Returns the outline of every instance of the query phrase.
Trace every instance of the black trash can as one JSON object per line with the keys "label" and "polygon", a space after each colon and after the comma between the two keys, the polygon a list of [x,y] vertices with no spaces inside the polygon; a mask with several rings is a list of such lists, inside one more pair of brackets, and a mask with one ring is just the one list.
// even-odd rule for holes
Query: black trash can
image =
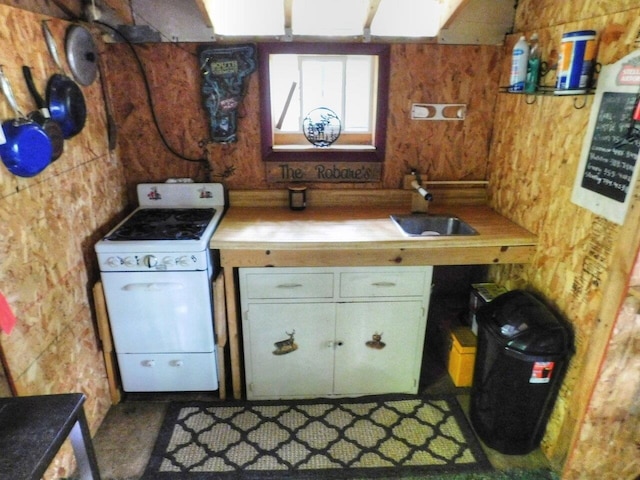
{"label": "black trash can", "polygon": [[526,454],[537,448],[542,438],[572,349],[570,332],[558,318],[538,298],[523,290],[514,290],[500,296],[477,311],[478,333],[478,343],[471,397],[470,418],[476,432],[486,445],[504,454]]}

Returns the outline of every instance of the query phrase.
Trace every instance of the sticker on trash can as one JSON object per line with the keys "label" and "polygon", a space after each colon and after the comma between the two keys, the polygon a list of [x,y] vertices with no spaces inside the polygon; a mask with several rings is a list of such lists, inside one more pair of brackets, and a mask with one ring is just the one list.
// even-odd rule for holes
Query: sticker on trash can
{"label": "sticker on trash can", "polygon": [[529,382],[530,383],[538,384],[549,383],[551,379],[551,377],[555,362],[535,362],[533,366],[531,376]]}

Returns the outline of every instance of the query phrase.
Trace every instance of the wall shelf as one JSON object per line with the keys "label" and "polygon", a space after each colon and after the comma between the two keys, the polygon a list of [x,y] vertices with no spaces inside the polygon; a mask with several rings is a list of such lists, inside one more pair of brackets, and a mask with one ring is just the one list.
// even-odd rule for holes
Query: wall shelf
{"label": "wall shelf", "polygon": [[[567,91],[558,93],[555,87],[547,86],[538,86],[536,92],[530,92],[520,91],[514,92],[510,91],[511,86],[501,86],[499,89],[499,93],[514,95],[520,95],[526,97],[525,103],[530,105],[535,103],[538,96],[544,96],[563,97],[574,96],[574,108],[581,109],[586,106],[586,97],[595,94],[595,88],[591,88],[584,92]],[[580,104],[576,103],[579,97],[583,97],[584,101]]]}

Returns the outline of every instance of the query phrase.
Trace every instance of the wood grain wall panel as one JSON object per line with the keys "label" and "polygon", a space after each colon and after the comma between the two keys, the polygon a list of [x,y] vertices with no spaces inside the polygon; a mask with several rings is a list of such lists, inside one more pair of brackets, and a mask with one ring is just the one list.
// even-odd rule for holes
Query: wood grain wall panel
{"label": "wood grain wall panel", "polygon": [[[565,472],[565,478],[596,478],[605,480],[636,479],[640,469],[640,458],[637,454],[637,449],[640,444],[639,414],[640,410],[640,389],[637,376],[640,369],[640,299],[630,296],[626,298],[617,319],[600,375],[603,380],[596,385],[585,420],[582,426],[577,447],[571,454],[572,459]],[[602,453],[607,451],[607,462],[602,462]],[[616,465],[615,469],[611,470],[611,464]]]}
{"label": "wood grain wall panel", "polygon": [[[538,252],[530,265],[496,267],[491,270],[492,278],[512,288],[527,288],[539,292],[570,321],[575,331],[576,349],[543,441],[543,450],[556,466],[564,463],[574,437],[580,429],[585,405],[576,408],[576,402],[588,402],[594,382],[608,382],[607,378],[597,377],[597,368],[584,367],[598,362],[605,353],[598,340],[608,336],[613,323],[602,316],[603,306],[615,301],[608,292],[605,299],[605,287],[625,273],[615,266],[623,263],[616,247],[623,239],[623,228],[571,203],[572,190],[593,98],[587,98],[584,109],[575,109],[573,97],[536,97],[533,105],[526,105],[525,97],[505,94],[499,96],[495,111],[494,130],[489,159],[489,201],[498,211],[539,235]],[[589,2],[525,1],[518,4],[517,19],[528,28],[522,32],[528,36],[535,30],[540,35],[544,59],[555,57],[563,32],[593,28],[599,35],[598,61],[607,64],[615,62],[633,50],[639,27],[640,8],[629,11],[630,5],[624,2]],[[520,29],[507,40],[505,49],[508,53],[520,34]],[[508,78],[508,59],[502,67],[502,85]],[[555,72],[542,81],[551,86],[555,84]],[[589,461],[586,455],[576,463]],[[613,473],[617,467],[607,461]],[[576,98],[579,107],[585,98]],[[603,453],[596,458],[602,461]]]}
{"label": "wood grain wall panel", "polygon": [[[29,178],[16,177],[0,164],[0,289],[8,300],[18,321],[11,334],[0,333],[0,346],[18,395],[34,395],[81,391],[87,395],[86,410],[92,433],[96,431],[111,404],[104,364],[99,351],[90,298],[91,287],[99,276],[93,245],[125,211],[127,207],[123,166],[116,153],[107,149],[106,119],[100,79],[89,86],[81,88],[87,105],[87,121],[81,133],[66,141],[63,155],[37,176]],[[68,22],[9,5],[0,5],[0,44],[3,68],[11,82],[19,105],[27,112],[35,109],[22,77],[21,65],[31,66],[37,87],[44,92],[48,77],[58,71],[46,48],[41,28],[41,20],[48,19],[67,73],[63,41]],[[70,448],[66,448],[55,460],[45,479],[64,478],[73,472],[75,460]],[[15,117],[4,97],[0,94],[0,116],[3,120]],[[50,2],[36,2],[47,8]]]}
{"label": "wood grain wall panel", "polygon": [[573,29],[565,28],[567,24],[584,20],[589,20],[622,12],[630,13],[638,7],[637,0],[584,0],[577,2],[573,2],[553,0],[519,0],[516,11],[514,32],[531,31],[549,27],[562,26],[564,33]]}
{"label": "wood grain wall panel", "polygon": [[[413,166],[427,173],[431,180],[484,180],[492,120],[492,110],[496,95],[502,49],[494,46],[443,46],[407,44],[392,46],[387,149],[382,181],[375,184],[314,184],[313,188],[400,188],[404,176]],[[207,155],[214,175],[219,175],[231,166],[235,174],[222,180],[229,189],[282,188],[267,183],[265,165],[260,156],[260,130],[259,86],[255,72],[249,77],[246,95],[239,110],[238,143],[223,145],[209,142],[208,120],[200,97],[201,81],[195,55],[197,46],[192,44],[155,44],[135,47],[143,61],[157,109],[158,117],[169,142],[178,151],[197,158]],[[117,86],[113,93],[122,157],[126,164],[128,191],[133,192],[134,184],[144,181],[157,181],[176,176],[203,178],[204,172],[201,168],[178,159],[165,149],[154,129],[144,95],[144,87],[133,57],[124,43],[108,46],[107,77],[110,85]],[[468,115],[465,121],[412,121],[409,117],[411,103],[463,103],[468,105]]]}
{"label": "wood grain wall panel", "polygon": [[[403,175],[413,167],[427,173],[428,180],[484,180],[486,173],[486,166],[492,123],[492,112],[497,92],[497,84],[500,73],[502,53],[500,48],[491,46],[448,46],[428,44],[392,45],[391,66],[391,77],[387,142],[387,157],[385,164],[384,187],[396,188],[402,185]],[[467,118],[463,121],[418,121],[410,119],[411,103],[454,103],[467,104]]]}

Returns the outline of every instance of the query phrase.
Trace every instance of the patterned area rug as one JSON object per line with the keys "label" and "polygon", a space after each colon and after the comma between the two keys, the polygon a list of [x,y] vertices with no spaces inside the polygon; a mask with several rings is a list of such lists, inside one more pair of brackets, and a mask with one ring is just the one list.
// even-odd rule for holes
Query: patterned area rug
{"label": "patterned area rug", "polygon": [[416,475],[487,471],[491,468],[454,397],[430,398],[385,396],[350,399],[318,399],[312,400],[228,403],[202,402],[174,403],[170,405],[143,479],[280,479],[381,478],[402,478]]}

